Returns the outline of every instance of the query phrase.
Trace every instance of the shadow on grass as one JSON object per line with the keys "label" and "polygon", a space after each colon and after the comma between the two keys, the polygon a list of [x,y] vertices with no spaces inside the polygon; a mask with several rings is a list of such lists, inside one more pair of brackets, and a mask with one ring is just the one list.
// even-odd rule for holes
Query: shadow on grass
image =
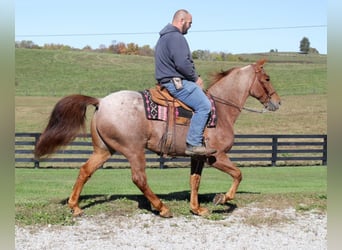
{"label": "shadow on grass", "polygon": [[[121,195],[111,195],[99,194],[95,195],[80,195],[80,203],[85,203],[85,205],[80,205],[81,210],[93,207],[93,206],[108,203],[114,201],[123,199],[127,199],[138,203],[138,208],[149,211],[153,213],[158,214],[156,210],[152,209],[150,203],[144,195],[131,195],[127,194]],[[167,194],[157,194],[158,197],[165,202],[176,201],[184,201],[189,202],[190,195],[189,191],[181,191],[179,192],[174,192]],[[227,202],[226,204],[219,206],[220,208],[212,210],[212,213],[220,214],[227,213],[231,213],[237,208],[237,204]],[[217,193],[208,193],[206,194],[199,194],[198,198],[200,203],[211,203],[216,194]],[[254,192],[237,192],[237,194],[258,194],[260,193]],[[60,204],[66,205],[68,201],[68,198],[61,201]]]}

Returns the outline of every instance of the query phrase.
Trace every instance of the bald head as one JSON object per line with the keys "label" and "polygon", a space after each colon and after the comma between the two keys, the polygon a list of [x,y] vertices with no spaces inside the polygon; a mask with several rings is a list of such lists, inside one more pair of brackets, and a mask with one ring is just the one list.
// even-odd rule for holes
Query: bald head
{"label": "bald head", "polygon": [[173,21],[179,20],[179,19],[187,17],[185,16],[189,14],[190,14],[187,10],[183,9],[179,9],[181,10],[176,11],[173,17]]}
{"label": "bald head", "polygon": [[172,24],[173,25],[179,29],[182,34],[187,34],[187,32],[190,28],[192,23],[192,16],[188,11],[184,9],[179,9],[181,10],[176,11],[173,17]]}

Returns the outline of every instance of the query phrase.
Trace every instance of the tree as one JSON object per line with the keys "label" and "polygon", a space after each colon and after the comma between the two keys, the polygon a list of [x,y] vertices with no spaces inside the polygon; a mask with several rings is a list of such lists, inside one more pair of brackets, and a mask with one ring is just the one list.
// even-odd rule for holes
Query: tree
{"label": "tree", "polygon": [[113,44],[109,46],[108,50],[115,54],[126,54],[126,52],[127,48],[125,43],[121,42],[117,43],[113,43]]}
{"label": "tree", "polygon": [[300,42],[300,52],[307,54],[309,53],[310,49],[310,43],[308,38],[307,37],[303,37],[303,38]]}
{"label": "tree", "polygon": [[211,54],[209,50],[196,50],[192,52],[192,55],[193,59],[208,60],[212,59],[211,58]]}
{"label": "tree", "polygon": [[142,56],[153,56],[154,54],[153,49],[151,49],[149,45],[145,45],[141,47],[139,47],[139,49],[138,54]]}
{"label": "tree", "polygon": [[136,55],[138,54],[139,46],[137,44],[133,43],[128,43],[127,45],[126,54],[131,55]]}
{"label": "tree", "polygon": [[98,50],[101,52],[105,52],[109,49],[107,49],[106,45],[102,44],[100,44]]}
{"label": "tree", "polygon": [[84,51],[92,51],[92,49],[90,45],[87,45],[81,49]]}
{"label": "tree", "polygon": [[39,48],[37,49],[41,48],[33,42],[29,40],[24,40],[20,41],[16,41],[15,43],[15,47],[18,48],[23,48],[35,49]]}

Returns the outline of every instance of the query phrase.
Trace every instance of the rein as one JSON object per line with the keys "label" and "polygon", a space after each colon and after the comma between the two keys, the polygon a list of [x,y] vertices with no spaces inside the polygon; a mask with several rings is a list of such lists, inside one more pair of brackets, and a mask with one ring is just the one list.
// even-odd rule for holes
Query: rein
{"label": "rein", "polygon": [[265,109],[259,110],[258,110],[251,108],[243,107],[243,109],[250,112],[261,113],[266,113],[268,110],[264,108]]}
{"label": "rein", "polygon": [[245,110],[251,112],[259,113],[263,113],[267,112],[267,109],[263,108],[265,109],[259,110],[255,109],[246,107],[242,107],[230,101],[227,101],[221,98],[214,96],[211,95],[212,98],[216,101],[222,104],[224,104],[230,106],[231,106],[238,109],[241,113],[242,110]]}
{"label": "rein", "polygon": [[[263,113],[267,112],[267,109],[258,110],[253,108],[243,107],[242,107],[238,105],[233,102],[229,101],[229,100],[227,101],[221,98],[214,96],[211,95],[212,98],[216,101],[222,104],[228,105],[238,109],[240,113],[243,109],[244,110],[251,112],[258,113]],[[257,73],[261,72],[259,71],[255,71],[255,76],[251,87],[253,86],[257,77]]]}

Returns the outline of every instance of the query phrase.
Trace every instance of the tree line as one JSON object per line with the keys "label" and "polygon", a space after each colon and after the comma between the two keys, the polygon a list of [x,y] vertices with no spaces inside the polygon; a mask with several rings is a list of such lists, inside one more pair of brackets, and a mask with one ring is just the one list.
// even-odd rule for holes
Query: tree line
{"label": "tree line", "polygon": [[[91,52],[97,52],[128,55],[150,56],[154,56],[154,49],[147,45],[140,46],[134,43],[128,43],[113,41],[111,45],[107,46],[102,43],[98,48],[94,49],[88,45],[80,49],[74,48],[68,45],[51,43],[40,46],[29,40],[24,40],[20,41],[15,41],[15,48],[41,49],[58,50],[79,50]],[[212,52],[208,50],[196,50],[192,52],[193,59],[196,59],[212,61],[241,61],[242,59],[239,55],[235,55],[231,53],[221,52]],[[299,49],[300,53],[307,54],[311,53],[315,54],[319,54],[317,49],[310,47],[310,42],[307,37],[303,37],[303,38],[300,42]],[[276,49],[272,49],[268,52],[275,53],[279,51]]]}

